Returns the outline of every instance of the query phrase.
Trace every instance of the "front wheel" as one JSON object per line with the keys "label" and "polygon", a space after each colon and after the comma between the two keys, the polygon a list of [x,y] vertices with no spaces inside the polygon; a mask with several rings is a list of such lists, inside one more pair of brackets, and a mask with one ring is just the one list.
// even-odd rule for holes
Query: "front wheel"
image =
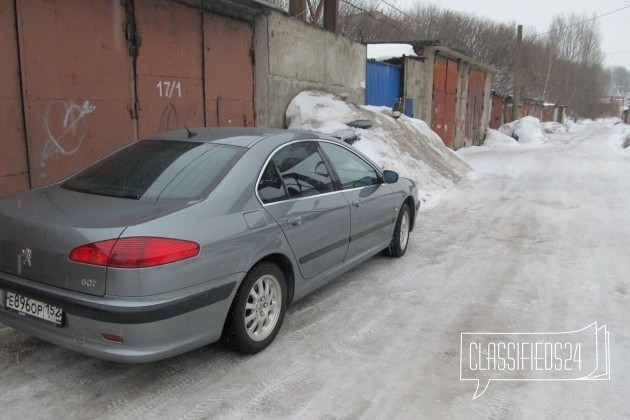
{"label": "front wheel", "polygon": [[274,339],[282,324],[286,308],[286,283],[283,273],[276,264],[265,262],[254,266],[246,276],[236,294],[229,313],[224,330],[224,340],[228,346],[243,353],[254,354],[266,348]]}
{"label": "front wheel", "polygon": [[404,203],[402,206],[397,219],[393,235],[389,246],[385,251],[386,255],[397,258],[401,257],[406,253],[411,227],[411,212],[408,204]]}

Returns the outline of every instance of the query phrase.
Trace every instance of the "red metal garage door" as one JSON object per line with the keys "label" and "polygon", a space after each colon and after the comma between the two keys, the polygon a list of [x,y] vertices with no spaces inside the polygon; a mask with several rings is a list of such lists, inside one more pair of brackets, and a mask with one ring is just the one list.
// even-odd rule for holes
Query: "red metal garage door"
{"label": "red metal garage door", "polygon": [[504,99],[500,96],[496,95],[492,95],[492,104],[491,115],[490,128],[497,129],[501,126],[503,110]]}
{"label": "red metal garage door", "polygon": [[554,115],[555,107],[553,106],[543,106],[542,115],[542,121],[545,122],[549,122],[554,121]]}
{"label": "red metal garage door", "polygon": [[137,28],[140,38],[136,68],[136,77],[138,101],[138,121],[140,137],[158,132],[188,127],[204,126],[203,99],[202,43],[202,14],[199,10],[164,0],[135,0],[135,15]]}
{"label": "red metal garage door", "polygon": [[85,0],[17,0],[24,104],[32,186],[38,186],[55,181],[133,139],[132,123],[129,117],[130,77],[128,52],[123,29],[124,10],[119,1]]}
{"label": "red metal garage door", "polygon": [[467,108],[466,123],[466,138],[471,141],[473,145],[479,145],[482,138],[482,134],[480,131],[483,108],[485,81],[486,77],[484,73],[478,70],[471,69],[469,73],[468,78]]}
{"label": "red metal garage door", "polygon": [[457,61],[436,55],[434,71],[433,97],[432,128],[442,139],[446,146],[453,148],[455,131],[455,114],[457,87],[457,79],[458,65]]}
{"label": "red metal garage door", "polygon": [[17,43],[17,33],[15,23],[14,0],[0,0],[0,48],[1,52],[0,67],[0,126],[3,130],[0,139],[0,197],[5,195],[29,189],[27,152],[24,137],[24,128],[22,112],[22,103],[19,76],[19,65]]}
{"label": "red metal garage door", "polygon": [[206,115],[206,125],[211,126],[254,126],[254,106],[252,48],[253,32],[252,27],[248,24],[212,14],[204,15],[204,53],[205,75]]}

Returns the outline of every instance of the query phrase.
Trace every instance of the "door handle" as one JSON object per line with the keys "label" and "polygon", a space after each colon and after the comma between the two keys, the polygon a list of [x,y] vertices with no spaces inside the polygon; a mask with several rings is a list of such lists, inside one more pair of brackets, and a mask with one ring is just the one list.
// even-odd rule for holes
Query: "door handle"
{"label": "door handle", "polygon": [[298,217],[293,217],[288,219],[287,221],[290,226],[300,226],[302,223],[302,217],[300,216],[296,216]]}
{"label": "door handle", "polygon": [[352,206],[357,208],[361,206],[361,201],[357,200],[351,202]]}

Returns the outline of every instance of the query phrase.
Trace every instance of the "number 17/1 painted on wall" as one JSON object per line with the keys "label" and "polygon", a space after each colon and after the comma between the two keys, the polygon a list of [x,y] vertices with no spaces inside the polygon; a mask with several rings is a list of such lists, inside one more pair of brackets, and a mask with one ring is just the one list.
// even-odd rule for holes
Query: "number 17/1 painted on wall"
{"label": "number 17/1 painted on wall", "polygon": [[181,97],[181,81],[159,81],[156,85],[160,97],[172,98],[176,92],[177,97]]}

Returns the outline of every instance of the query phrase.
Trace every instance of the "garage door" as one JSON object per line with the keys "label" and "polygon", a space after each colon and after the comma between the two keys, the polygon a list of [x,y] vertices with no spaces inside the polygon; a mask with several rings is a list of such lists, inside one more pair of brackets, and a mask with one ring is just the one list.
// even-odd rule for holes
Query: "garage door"
{"label": "garage door", "polygon": [[483,110],[485,83],[486,78],[485,73],[478,70],[473,69],[469,71],[468,80],[467,105],[466,122],[466,137],[474,145],[479,145],[482,139],[481,125]]}
{"label": "garage door", "polygon": [[138,52],[136,72],[138,103],[138,121],[140,137],[159,132],[189,127],[204,126],[203,97],[202,42],[202,14],[199,10],[165,0],[135,0],[135,15],[138,32],[141,40]]}
{"label": "garage door", "polygon": [[216,15],[208,14],[203,17],[204,39],[205,89],[206,103],[206,122],[208,126],[254,126],[254,82],[252,56],[253,27],[246,23]]}
{"label": "garage door", "polygon": [[129,117],[130,101],[130,79],[128,50],[123,30],[124,10],[120,3],[98,0],[20,0],[16,2],[18,14],[23,95],[32,187],[40,186],[57,180],[130,141],[133,137],[132,123]]}
{"label": "garage door", "polygon": [[453,148],[455,133],[456,102],[457,88],[458,65],[457,61],[440,56],[435,57],[434,75],[432,113],[431,127],[441,137],[446,146]]}

